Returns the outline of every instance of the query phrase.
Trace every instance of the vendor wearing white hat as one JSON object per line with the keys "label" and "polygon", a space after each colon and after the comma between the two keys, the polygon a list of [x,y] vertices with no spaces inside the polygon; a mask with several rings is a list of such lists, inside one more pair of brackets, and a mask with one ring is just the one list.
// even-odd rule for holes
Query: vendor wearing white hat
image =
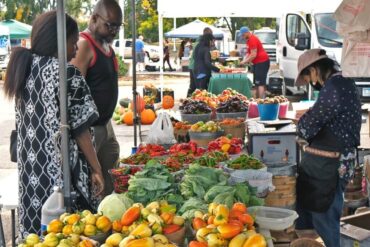
{"label": "vendor wearing white hat", "polygon": [[239,34],[241,36],[246,40],[247,49],[247,53],[241,64],[253,64],[254,83],[258,88],[257,93],[257,97],[261,98],[265,98],[266,83],[268,71],[269,71],[270,63],[269,57],[266,51],[265,51],[259,38],[251,33],[248,27],[241,27]]}
{"label": "vendor wearing white hat", "polygon": [[343,192],[348,181],[352,178],[356,155],[356,148],[360,143],[361,113],[361,105],[355,84],[353,80],[342,76],[335,62],[327,56],[325,50],[319,49],[313,49],[307,51],[300,56],[298,62],[298,76],[296,80],[296,85],[304,85],[310,83],[316,87],[321,88],[317,101],[299,120],[297,128],[299,138],[304,139],[306,143],[301,161],[298,167],[297,188],[297,212],[299,216],[296,225],[296,229],[315,229],[322,239],[327,247],[340,247],[340,220],[343,204]]}

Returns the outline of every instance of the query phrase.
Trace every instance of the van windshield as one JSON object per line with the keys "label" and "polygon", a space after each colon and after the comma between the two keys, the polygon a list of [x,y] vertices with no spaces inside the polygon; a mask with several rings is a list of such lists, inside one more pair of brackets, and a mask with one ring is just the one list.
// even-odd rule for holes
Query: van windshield
{"label": "van windshield", "polygon": [[275,40],[277,39],[277,35],[276,32],[255,32],[254,34],[258,37],[262,44],[275,45]]}
{"label": "van windshield", "polygon": [[316,29],[319,42],[322,46],[329,47],[342,47],[342,44],[343,40],[336,31],[336,20],[333,19],[332,13],[324,13],[322,14],[316,14],[314,20],[315,18]]}

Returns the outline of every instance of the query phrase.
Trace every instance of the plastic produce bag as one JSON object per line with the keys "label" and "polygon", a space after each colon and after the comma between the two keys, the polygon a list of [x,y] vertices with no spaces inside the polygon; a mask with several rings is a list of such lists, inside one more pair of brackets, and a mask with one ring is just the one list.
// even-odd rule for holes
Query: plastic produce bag
{"label": "plastic produce bag", "polygon": [[248,182],[250,186],[258,188],[257,189],[257,196],[260,197],[265,197],[269,191],[271,191],[275,190],[275,188],[272,182],[272,180],[273,174],[269,172],[265,171],[249,169],[245,169],[247,170],[236,170],[230,174],[230,178],[229,182],[232,184],[240,183],[244,182]]}
{"label": "plastic produce bag", "polygon": [[156,144],[172,144],[176,143],[176,138],[175,140],[174,133],[172,123],[169,114],[165,112],[161,112],[156,119],[152,125],[149,131],[148,140],[147,138],[147,143]]}
{"label": "plastic produce bag", "polygon": [[342,73],[344,77],[370,77],[370,70],[368,69],[370,66],[370,42],[356,42],[345,39],[344,40],[342,51],[342,62],[341,60]]}
{"label": "plastic produce bag", "polygon": [[368,21],[369,17],[368,16],[370,12],[370,1],[366,0],[343,0],[342,2],[336,10],[333,16],[338,22],[342,24],[341,29],[346,32],[365,31],[370,29],[370,22]]}

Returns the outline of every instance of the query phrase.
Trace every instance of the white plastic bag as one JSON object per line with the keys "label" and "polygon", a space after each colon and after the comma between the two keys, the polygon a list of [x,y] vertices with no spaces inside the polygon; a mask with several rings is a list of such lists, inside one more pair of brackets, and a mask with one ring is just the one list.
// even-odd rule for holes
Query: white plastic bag
{"label": "white plastic bag", "polygon": [[342,62],[341,60],[342,73],[344,77],[370,77],[370,69],[369,71],[370,63],[370,42],[359,42],[353,41],[346,39],[344,39],[342,51]]}
{"label": "white plastic bag", "polygon": [[148,140],[147,138],[147,143],[156,144],[172,144],[176,143],[176,140],[174,136],[173,128],[171,120],[169,114],[165,112],[160,112],[162,113],[159,113],[156,119],[153,123],[149,131]]}
{"label": "white plastic bag", "polygon": [[370,29],[369,15],[370,11],[370,1],[366,0],[343,0],[342,2],[336,10],[333,16],[339,23],[344,24],[341,28],[343,28],[349,32],[361,31],[365,31]]}

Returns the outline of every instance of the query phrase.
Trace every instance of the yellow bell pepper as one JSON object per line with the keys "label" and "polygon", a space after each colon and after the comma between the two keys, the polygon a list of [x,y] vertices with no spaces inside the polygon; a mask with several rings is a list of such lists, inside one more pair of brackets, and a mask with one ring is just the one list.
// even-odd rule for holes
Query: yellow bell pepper
{"label": "yellow bell pepper", "polygon": [[79,222],[74,223],[72,226],[72,232],[76,234],[82,234],[84,232],[85,224],[79,221]]}
{"label": "yellow bell pepper", "polygon": [[70,215],[65,217],[65,222],[63,223],[67,224],[72,225],[80,220],[81,216],[80,218],[80,215],[76,214],[72,214]]}
{"label": "yellow bell pepper", "polygon": [[100,216],[96,221],[96,225],[97,229],[105,233],[109,231],[111,229],[112,223],[108,217],[106,216]]}
{"label": "yellow bell pepper", "polygon": [[229,247],[239,247],[243,246],[243,244],[247,238],[247,235],[243,233],[239,234],[233,238],[232,239],[229,244]]}
{"label": "yellow bell pepper", "polygon": [[83,210],[80,215],[81,215],[82,218],[84,218],[89,215],[93,213],[91,211],[86,209],[87,210]]}
{"label": "yellow bell pepper", "polygon": [[154,234],[161,234],[163,232],[163,228],[162,228],[161,224],[155,223],[152,225],[151,224],[151,228]]}
{"label": "yellow bell pepper", "polygon": [[155,243],[154,245],[154,240],[152,238],[146,237],[148,238],[145,238],[134,240],[129,241],[125,247],[154,247]]}
{"label": "yellow bell pepper", "polygon": [[106,239],[105,243],[110,245],[114,247],[118,246],[119,244],[123,239],[123,238],[122,234],[119,233],[115,233],[111,235]]}
{"label": "yellow bell pepper", "polygon": [[175,216],[173,220],[173,224],[180,225],[180,226],[184,224],[185,223],[185,219],[183,217],[179,216]]}
{"label": "yellow bell pepper", "polygon": [[142,211],[140,212],[142,217],[145,219],[147,219],[151,212],[148,208],[144,208],[140,210]]}
{"label": "yellow bell pepper", "polygon": [[96,235],[97,233],[97,229],[95,225],[91,225],[89,224],[85,226],[83,233],[84,235],[89,237],[92,236]]}
{"label": "yellow bell pepper", "polygon": [[97,220],[95,216],[94,215],[90,213],[90,214],[87,215],[83,218],[86,224],[93,225],[97,224],[96,223],[96,219]]}
{"label": "yellow bell pepper", "polygon": [[226,240],[222,238],[219,234],[215,233],[211,233],[206,236],[206,240],[208,245],[208,247],[217,247],[226,246],[227,242]]}
{"label": "yellow bell pepper", "polygon": [[54,247],[58,245],[59,241],[59,240],[56,234],[54,233],[48,233],[45,237],[43,242],[46,246],[50,247]]}
{"label": "yellow bell pepper", "polygon": [[243,245],[243,247],[266,247],[267,245],[265,238],[260,234],[259,235],[258,233],[251,236],[247,239]]}
{"label": "yellow bell pepper", "polygon": [[143,223],[140,223],[130,234],[130,235],[141,238],[150,237],[152,235],[152,231],[147,224]]}
{"label": "yellow bell pepper", "polygon": [[159,216],[156,214],[149,214],[147,218],[147,219],[150,225],[151,224],[157,223],[159,224],[163,224],[163,219]]}
{"label": "yellow bell pepper", "polygon": [[216,208],[215,214],[215,218],[213,224],[217,226],[219,225],[226,224],[228,222],[229,214],[229,210],[226,205],[218,205]]}
{"label": "yellow bell pepper", "polygon": [[169,243],[169,241],[166,236],[165,236],[161,234],[156,234],[152,236],[153,239],[156,245],[159,243],[161,244],[165,244],[164,245]]}
{"label": "yellow bell pepper", "polygon": [[62,233],[67,236],[73,233],[72,229],[72,225],[65,225],[62,230]]}
{"label": "yellow bell pepper", "polygon": [[211,217],[211,215],[215,215],[216,213],[216,209],[218,205],[217,203],[210,203],[208,207],[208,213]]}
{"label": "yellow bell pepper", "polygon": [[119,247],[126,247],[128,243],[129,242],[136,239],[135,238],[135,237],[131,235],[126,237],[119,243]]}
{"label": "yellow bell pepper", "polygon": [[79,241],[78,247],[94,247],[94,246],[91,241],[90,241],[86,239],[82,240],[80,243]]}
{"label": "yellow bell pepper", "polygon": [[214,230],[207,228],[203,227],[205,228],[200,228],[196,233],[196,237],[197,241],[202,242],[207,242],[206,238],[207,234],[209,234]]}
{"label": "yellow bell pepper", "polygon": [[63,226],[63,222],[58,219],[55,219],[51,221],[47,226],[47,232],[50,233],[50,232],[57,233],[62,232]]}
{"label": "yellow bell pepper", "polygon": [[40,242],[40,239],[38,235],[34,233],[29,234],[26,238],[26,244],[30,246],[32,246]]}

